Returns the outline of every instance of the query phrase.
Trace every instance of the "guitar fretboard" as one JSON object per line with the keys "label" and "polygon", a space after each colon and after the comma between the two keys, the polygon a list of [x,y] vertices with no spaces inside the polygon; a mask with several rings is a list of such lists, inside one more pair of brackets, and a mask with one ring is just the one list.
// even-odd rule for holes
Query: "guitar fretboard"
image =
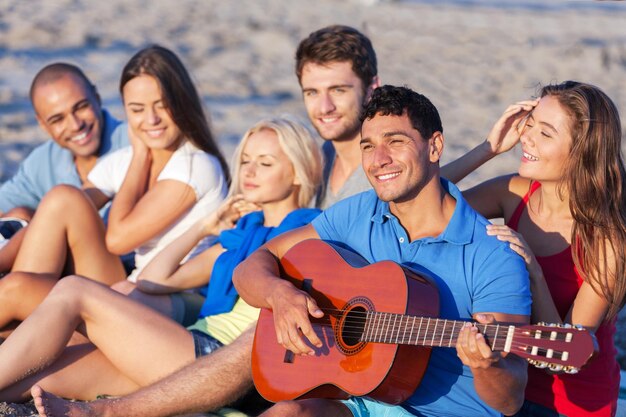
{"label": "guitar fretboard", "polygon": [[[369,342],[444,347],[455,347],[459,332],[466,322],[428,317],[417,317],[391,313],[373,312],[369,311],[366,316],[361,341]],[[494,324],[475,324],[484,336],[493,351],[509,351],[512,334],[515,330],[514,326]]]}

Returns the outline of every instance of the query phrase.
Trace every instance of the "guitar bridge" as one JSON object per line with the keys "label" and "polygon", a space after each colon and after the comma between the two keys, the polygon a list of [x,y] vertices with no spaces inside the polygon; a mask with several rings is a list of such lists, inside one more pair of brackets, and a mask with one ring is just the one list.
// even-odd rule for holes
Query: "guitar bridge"
{"label": "guitar bridge", "polygon": [[283,363],[287,363],[292,364],[294,361],[295,354],[291,351],[286,349],[285,354],[283,359]]}

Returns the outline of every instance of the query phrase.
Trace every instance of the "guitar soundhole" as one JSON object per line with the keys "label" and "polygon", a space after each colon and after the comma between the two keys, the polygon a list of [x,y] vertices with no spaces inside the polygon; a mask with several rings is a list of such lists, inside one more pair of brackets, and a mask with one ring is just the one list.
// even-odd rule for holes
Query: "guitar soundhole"
{"label": "guitar soundhole", "polygon": [[348,302],[344,307],[341,319],[337,321],[336,325],[335,336],[338,348],[344,355],[352,355],[358,352],[365,347],[366,343],[362,341],[362,337],[365,327],[367,319],[367,313],[373,310],[373,306],[370,300],[364,297],[358,297]]}

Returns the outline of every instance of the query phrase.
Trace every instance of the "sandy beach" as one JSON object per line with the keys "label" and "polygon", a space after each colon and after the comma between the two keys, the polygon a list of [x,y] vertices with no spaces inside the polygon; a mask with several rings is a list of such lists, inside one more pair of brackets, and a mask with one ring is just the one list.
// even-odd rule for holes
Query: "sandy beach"
{"label": "sandy beach", "polygon": [[[120,70],[135,51],[151,43],[158,43],[177,51],[195,78],[223,151],[229,156],[243,131],[262,117],[292,112],[306,120],[298,84],[293,70],[295,49],[300,39],[319,27],[340,22],[360,29],[370,37],[378,54],[379,73],[384,83],[405,84],[429,97],[441,112],[446,140],[444,163],[459,156],[484,139],[491,126],[509,103],[535,95],[540,85],[572,79],[599,85],[615,102],[622,115],[626,118],[626,4],[619,2],[547,2],[536,0],[501,2],[482,0],[387,0],[288,0],[181,0],[177,1],[119,0],[97,1],[81,0],[0,0],[0,183],[11,176],[24,156],[46,137],[38,127],[28,97],[29,81],[42,66],[54,61],[69,61],[82,67],[97,86],[105,106],[117,117],[124,118],[117,87]],[[461,183],[462,189],[491,177],[515,171],[520,157],[518,150],[493,160]],[[617,335],[622,367],[626,370],[626,334]]]}

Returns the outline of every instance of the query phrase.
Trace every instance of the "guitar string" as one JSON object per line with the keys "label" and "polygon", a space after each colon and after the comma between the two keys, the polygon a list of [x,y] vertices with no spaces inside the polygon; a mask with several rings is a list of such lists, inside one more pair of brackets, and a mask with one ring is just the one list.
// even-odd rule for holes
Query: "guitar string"
{"label": "guitar string", "polygon": [[[572,366],[574,361],[571,358],[567,359],[563,359],[562,355],[567,351],[561,351],[553,348],[553,353],[555,356],[549,358],[540,353],[546,354],[547,349],[543,348],[544,349],[533,354],[532,351],[532,347],[536,345],[537,339],[527,337],[528,343],[512,341],[509,352],[525,357],[529,359],[534,359],[540,362],[551,362],[557,365]],[[455,348],[455,346],[447,346],[445,344],[413,343],[408,343],[412,340],[406,340],[387,341],[382,340],[380,341],[359,341],[358,343],[348,346],[355,346],[361,343],[403,344],[408,345],[428,347],[438,347]],[[505,347],[499,347],[494,351],[503,351]],[[582,363],[578,366],[574,367],[578,368],[584,364]],[[420,338],[418,337],[416,341]]]}
{"label": "guitar string", "polygon": [[[390,340],[394,338],[393,333],[398,333],[395,337],[396,343],[404,342],[409,336],[406,335],[408,321],[405,323],[376,323],[373,332],[383,329],[385,330],[385,336],[381,335],[381,339],[386,337]],[[447,321],[446,327],[453,323],[474,323],[477,327],[484,326],[493,331],[497,324],[483,324],[474,322],[459,320],[450,320],[430,317],[431,323],[427,324],[423,330],[425,332],[432,331],[436,333],[442,321]],[[516,339],[511,344],[511,348],[516,347],[525,350],[530,345],[536,345],[538,341],[545,341],[545,338],[538,339],[530,335],[526,335],[524,331],[516,327],[514,331],[516,332]],[[365,331],[364,325],[354,325],[344,324],[342,327],[342,334],[349,336],[362,336]],[[366,311],[351,311],[350,314],[357,314],[363,316],[367,319],[367,313],[382,314],[389,314],[393,319],[393,316],[402,318],[407,317],[414,320],[423,317],[405,315],[398,313],[385,313]],[[452,331],[446,328],[433,336],[436,338],[449,340],[458,337],[459,332],[453,328]],[[326,308],[322,308],[323,311],[344,313],[344,310]],[[431,337],[431,344],[422,343],[425,346],[440,346],[444,343],[432,343]],[[416,341],[422,337],[429,337],[420,335],[420,330],[415,336]],[[553,351],[558,354],[563,354],[565,351],[555,350]],[[545,334],[552,332],[549,328],[544,331]],[[330,320],[325,326],[332,327]],[[483,333],[487,337],[492,337],[493,335]],[[508,328],[508,325],[501,325],[501,327]],[[403,335],[398,334],[403,330],[405,331]],[[563,331],[563,328],[554,328]],[[571,331],[575,329],[567,329]]]}
{"label": "guitar string", "polygon": [[[471,323],[477,326],[482,326],[495,327],[499,325],[501,327],[508,327],[510,324],[500,323],[490,323],[484,324],[473,321],[458,319],[446,319],[438,317],[419,316],[388,312],[366,311],[349,311],[349,315],[360,315],[364,321],[368,319],[368,314],[377,315],[377,316],[386,315],[402,319],[408,318],[408,320],[425,319],[429,319],[441,322],[446,320],[449,324],[454,323]],[[554,331],[561,333],[574,333],[581,330],[573,327],[570,328],[554,326],[542,325],[522,324],[518,325],[512,324],[517,330],[522,330],[521,325],[528,331],[544,330],[545,332]],[[328,314],[337,319],[341,316],[345,315],[345,310],[334,308],[320,308],[320,310],[328,312],[335,312],[340,314]],[[539,327],[534,329],[533,327]]]}
{"label": "guitar string", "polygon": [[[396,336],[394,341],[392,334],[406,328],[403,327],[385,328],[389,340],[380,340],[360,341],[357,343],[373,343],[396,344],[403,344],[430,347],[446,347],[453,348],[456,346],[448,346],[444,343],[432,343],[433,337],[418,334],[412,339],[405,334],[400,337]],[[510,353],[521,352],[530,355],[529,349],[542,341],[546,342],[546,339],[537,339],[533,337],[516,335],[516,340],[511,341],[511,345]],[[445,332],[436,334],[435,339],[455,340],[458,336],[458,332],[454,332],[443,331]],[[541,361],[564,361],[562,358],[556,357],[549,358],[535,354],[537,359]],[[349,336],[351,335],[360,337],[364,334],[362,330],[352,332],[343,330],[341,334]],[[423,337],[427,338],[424,343],[409,343],[413,340],[417,341]],[[553,353],[562,356],[566,351],[562,351],[557,349],[553,349]],[[324,325],[317,323],[313,327],[332,327],[330,324]],[[434,324],[423,330],[426,331],[432,327],[436,329]],[[494,350],[498,351],[502,351],[505,347],[504,346]],[[500,345],[504,345],[504,341],[500,340]],[[543,352],[548,351],[544,347]],[[425,343],[430,340],[431,343]]]}

